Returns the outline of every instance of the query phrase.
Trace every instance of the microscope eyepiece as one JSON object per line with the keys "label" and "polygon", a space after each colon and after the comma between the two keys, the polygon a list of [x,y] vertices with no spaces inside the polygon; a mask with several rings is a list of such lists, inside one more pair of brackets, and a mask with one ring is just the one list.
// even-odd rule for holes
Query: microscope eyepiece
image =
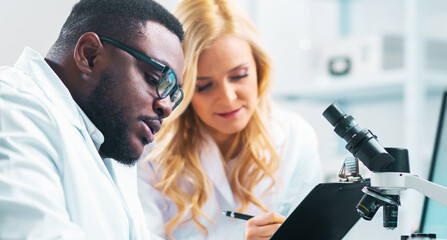
{"label": "microscope eyepiece", "polygon": [[323,112],[323,116],[328,120],[331,125],[335,127],[335,126],[340,119],[346,116],[342,109],[340,109],[337,105],[333,104],[332,104]]}
{"label": "microscope eyepiece", "polygon": [[363,162],[366,167],[372,171],[377,172],[386,171],[387,166],[395,160],[379,143],[376,136],[368,129],[362,129],[351,115],[345,114],[338,105],[332,103],[323,113],[323,115],[329,122],[333,126],[336,133],[347,142],[346,149]]}

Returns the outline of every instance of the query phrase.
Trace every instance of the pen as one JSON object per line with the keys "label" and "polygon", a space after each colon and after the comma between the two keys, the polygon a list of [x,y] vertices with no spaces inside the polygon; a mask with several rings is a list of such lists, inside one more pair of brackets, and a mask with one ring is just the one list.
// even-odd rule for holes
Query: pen
{"label": "pen", "polygon": [[231,211],[222,211],[221,213],[226,216],[238,219],[247,220],[248,220],[254,217],[254,216],[244,214]]}

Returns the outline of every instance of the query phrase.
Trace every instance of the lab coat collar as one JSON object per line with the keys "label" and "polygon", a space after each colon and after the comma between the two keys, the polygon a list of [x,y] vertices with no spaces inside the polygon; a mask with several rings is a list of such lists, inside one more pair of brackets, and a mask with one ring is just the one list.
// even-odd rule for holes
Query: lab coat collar
{"label": "lab coat collar", "polygon": [[211,138],[212,137],[204,135],[206,140],[204,145],[200,149],[200,157],[204,170],[213,184],[217,190],[227,202],[230,207],[236,210],[236,202],[233,194],[227,177],[225,171],[223,164],[223,159],[217,146]]}
{"label": "lab coat collar", "polygon": [[43,92],[51,103],[58,109],[59,109],[66,118],[79,129],[81,129],[82,121],[78,111],[77,106],[69,91],[57,75],[41,56],[38,52],[28,47],[26,47],[17,61],[14,66],[29,76]]}
{"label": "lab coat collar", "polygon": [[95,146],[99,153],[99,149],[100,147],[104,141],[104,136],[99,130],[91,121],[78,105],[76,103],[76,105],[81,116],[84,122],[86,129],[88,132]]}

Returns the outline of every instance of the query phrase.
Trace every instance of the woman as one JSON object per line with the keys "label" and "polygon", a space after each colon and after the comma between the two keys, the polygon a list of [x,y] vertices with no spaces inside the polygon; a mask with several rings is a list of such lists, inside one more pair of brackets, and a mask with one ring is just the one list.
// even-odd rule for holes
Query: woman
{"label": "woman", "polygon": [[[271,61],[264,49],[256,29],[244,11],[228,0],[183,0],[174,13],[182,23],[185,31],[183,47],[185,57],[184,82],[183,90],[185,98],[174,115],[165,124],[156,137],[156,143],[139,167],[139,193],[150,231],[164,238],[187,239],[245,239],[268,239],[279,226],[290,209],[296,206],[293,202],[299,195],[301,199],[321,180],[321,166],[318,158],[316,137],[310,125],[297,115],[271,106],[268,92],[271,80]],[[256,216],[247,222],[222,216],[220,212],[227,210],[242,212]]]}

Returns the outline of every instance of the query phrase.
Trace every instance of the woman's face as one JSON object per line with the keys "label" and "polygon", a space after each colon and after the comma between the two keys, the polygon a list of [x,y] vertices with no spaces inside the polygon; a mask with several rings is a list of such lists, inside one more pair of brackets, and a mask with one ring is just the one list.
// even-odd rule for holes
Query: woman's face
{"label": "woman's face", "polygon": [[238,132],[245,128],[253,113],[257,104],[257,82],[256,65],[248,42],[240,38],[230,35],[224,35],[215,40],[210,47],[205,50],[200,54],[198,64],[198,72],[195,92],[192,99],[192,106],[202,121],[218,134],[233,134]]}

